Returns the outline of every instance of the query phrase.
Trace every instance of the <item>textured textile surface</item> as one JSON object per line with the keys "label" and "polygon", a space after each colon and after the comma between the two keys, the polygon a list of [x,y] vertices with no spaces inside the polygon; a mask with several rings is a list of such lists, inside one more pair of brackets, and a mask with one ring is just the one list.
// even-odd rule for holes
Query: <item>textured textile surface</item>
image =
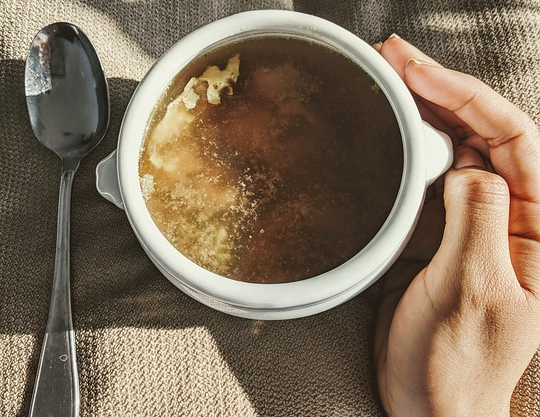
{"label": "textured textile surface", "polygon": [[[95,189],[95,165],[114,149],[122,115],[133,90],[155,60],[177,40],[202,25],[233,13],[253,9],[292,9],[321,16],[341,25],[369,42],[381,41],[395,31],[447,66],[477,75],[540,122],[540,2],[536,0],[340,0],[204,0],[66,0],[55,2],[40,0],[0,0],[0,416],[27,415],[47,315],[53,271],[60,161],[35,139],[29,124],[24,97],[24,62],[31,39],[40,28],[55,21],[71,21],[85,30],[101,56],[110,84],[112,111],[110,129],[102,144],[83,161],[74,183],[72,211],[72,296],[81,389],[81,416],[371,416],[384,416],[378,404],[372,366],[371,349],[379,293],[377,285],[336,309],[309,318],[279,322],[259,322],[227,316],[203,306],[177,290],[157,270],[141,250],[123,212],[99,196]],[[515,415],[523,417],[540,416],[540,359],[536,354],[514,394],[512,406]]]}

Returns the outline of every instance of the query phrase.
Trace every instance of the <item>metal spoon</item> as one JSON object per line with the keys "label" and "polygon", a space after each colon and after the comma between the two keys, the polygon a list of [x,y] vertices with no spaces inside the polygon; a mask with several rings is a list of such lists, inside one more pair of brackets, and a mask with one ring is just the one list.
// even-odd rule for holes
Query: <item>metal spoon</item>
{"label": "metal spoon", "polygon": [[96,146],[104,137],[109,121],[109,97],[107,81],[97,53],[86,35],[76,26],[66,23],[55,23],[44,28],[36,36],[31,44],[25,70],[25,85],[27,106],[33,131],[40,142],[59,156],[62,160],[58,214],[55,268],[49,314],[30,409],[30,416],[79,416],[79,385],[76,362],[74,333],[71,313],[70,290],[70,220],[71,190],[74,176],[82,158]]}

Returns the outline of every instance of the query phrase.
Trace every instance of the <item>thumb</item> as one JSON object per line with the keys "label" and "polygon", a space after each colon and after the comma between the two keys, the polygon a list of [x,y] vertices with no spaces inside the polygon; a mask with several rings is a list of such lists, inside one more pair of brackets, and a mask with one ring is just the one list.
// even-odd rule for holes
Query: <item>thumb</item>
{"label": "thumb", "polygon": [[458,269],[460,279],[471,280],[476,289],[483,288],[489,282],[481,282],[494,279],[497,272],[507,271],[511,264],[508,243],[508,229],[510,196],[507,184],[503,178],[494,173],[487,171],[481,155],[470,147],[462,146],[455,150],[454,168],[448,171],[445,178],[444,197],[446,212],[446,226],[438,255],[445,268]]}

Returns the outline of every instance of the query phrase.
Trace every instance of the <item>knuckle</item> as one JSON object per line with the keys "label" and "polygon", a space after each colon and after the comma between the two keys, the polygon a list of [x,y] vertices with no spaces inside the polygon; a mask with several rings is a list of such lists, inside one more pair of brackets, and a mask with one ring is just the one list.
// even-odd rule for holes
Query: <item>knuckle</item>
{"label": "knuckle", "polygon": [[537,141],[540,140],[540,130],[537,124],[529,117],[524,113],[523,112],[522,121],[522,130],[521,134],[524,136],[529,136]]}
{"label": "knuckle", "polygon": [[484,205],[507,205],[509,202],[509,192],[508,185],[503,178],[495,174],[489,172],[471,169],[458,176],[454,185],[454,189],[461,194],[462,198],[472,203]]}
{"label": "knuckle", "polygon": [[465,75],[464,79],[467,83],[467,95],[464,97],[460,97],[456,99],[452,102],[447,104],[447,107],[451,112],[458,113],[465,108],[472,105],[474,103],[482,100],[483,98],[482,93],[484,85],[482,82],[469,75]]}
{"label": "knuckle", "polygon": [[537,125],[535,123],[527,114],[516,108],[512,107],[508,110],[507,121],[507,128],[501,131],[499,135],[491,138],[486,139],[491,148],[496,148],[509,143],[513,141],[525,139],[528,142],[532,143],[537,142],[540,137],[540,132]]}

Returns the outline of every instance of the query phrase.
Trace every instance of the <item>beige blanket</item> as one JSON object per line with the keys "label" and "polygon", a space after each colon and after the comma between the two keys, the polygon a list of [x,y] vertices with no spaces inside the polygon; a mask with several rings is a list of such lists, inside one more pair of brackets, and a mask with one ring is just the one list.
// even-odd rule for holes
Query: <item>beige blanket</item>
{"label": "beige blanket", "polygon": [[[24,97],[24,63],[30,41],[40,28],[56,21],[69,21],[83,28],[98,49],[110,82],[112,114],[109,132],[101,145],[84,160],[75,179],[72,212],[72,294],[81,390],[81,416],[384,416],[377,402],[371,349],[379,291],[377,285],[337,309],[301,320],[262,323],[220,314],[194,301],[171,285],[145,256],[129,226],[124,213],[98,195],[94,185],[96,164],[114,149],[123,112],[135,86],[156,59],[177,40],[202,25],[235,12],[263,8],[295,9],[333,20],[371,43],[382,40],[395,31],[446,65],[480,77],[540,122],[540,3],[536,0],[406,0],[253,0],[113,0],[0,0],[0,416],[27,415],[46,321],[53,273],[60,160],[36,141],[29,124]],[[522,379],[511,403],[516,416],[528,417],[540,416],[540,357],[536,356]]]}

